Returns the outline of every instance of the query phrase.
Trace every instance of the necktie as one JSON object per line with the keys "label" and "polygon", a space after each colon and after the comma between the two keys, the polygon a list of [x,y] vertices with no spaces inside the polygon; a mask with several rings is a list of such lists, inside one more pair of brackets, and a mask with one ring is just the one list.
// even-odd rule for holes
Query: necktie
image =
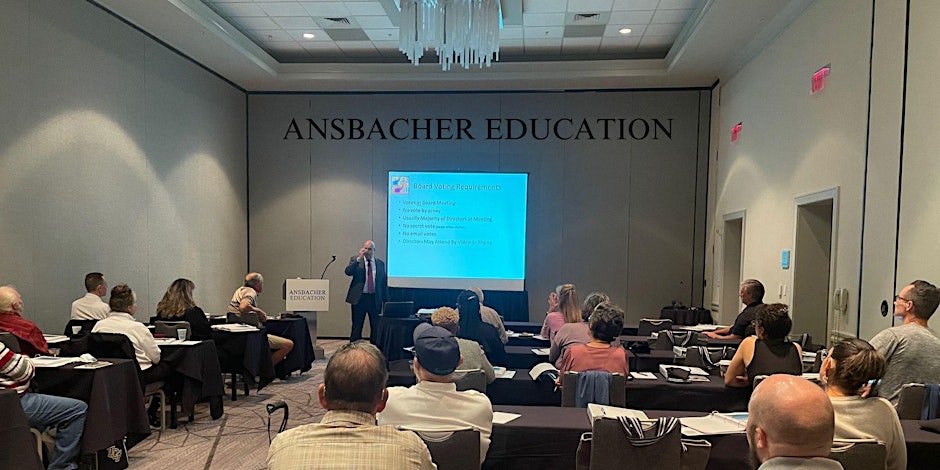
{"label": "necktie", "polygon": [[374,278],[372,268],[371,260],[367,258],[367,293],[374,293]]}

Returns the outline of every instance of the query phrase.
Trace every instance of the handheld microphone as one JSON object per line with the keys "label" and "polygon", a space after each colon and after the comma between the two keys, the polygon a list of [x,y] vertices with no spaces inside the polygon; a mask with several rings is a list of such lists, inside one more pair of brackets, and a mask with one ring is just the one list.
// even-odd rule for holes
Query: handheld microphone
{"label": "handheld microphone", "polygon": [[331,255],[332,257],[331,261],[328,262],[322,271],[320,279],[324,279],[325,273],[327,269],[336,259],[336,255]]}

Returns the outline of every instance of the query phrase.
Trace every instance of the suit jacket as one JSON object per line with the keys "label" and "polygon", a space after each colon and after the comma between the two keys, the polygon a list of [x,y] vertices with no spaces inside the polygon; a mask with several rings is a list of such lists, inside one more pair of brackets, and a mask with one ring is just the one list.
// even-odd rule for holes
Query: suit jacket
{"label": "suit jacket", "polygon": [[[349,263],[345,270],[346,275],[352,276],[352,278],[346,298],[346,302],[354,305],[358,304],[363,292],[366,282],[366,265],[365,260],[360,262],[354,257],[350,257]],[[389,298],[388,292],[386,266],[384,262],[377,258],[373,258],[375,265],[375,293],[377,305],[380,306]]]}

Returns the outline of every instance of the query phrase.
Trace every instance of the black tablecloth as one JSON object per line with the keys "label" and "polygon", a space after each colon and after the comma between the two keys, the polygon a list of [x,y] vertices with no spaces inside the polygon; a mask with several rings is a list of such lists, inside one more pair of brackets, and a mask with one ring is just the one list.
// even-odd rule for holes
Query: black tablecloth
{"label": "black tablecloth", "polygon": [[297,371],[304,372],[311,370],[315,355],[313,345],[306,319],[302,318],[284,318],[282,319],[270,319],[265,322],[265,326],[269,334],[283,337],[293,341],[294,347],[285,359],[276,365],[275,372],[278,377]]}
{"label": "black tablecloth", "polygon": [[191,414],[196,403],[205,400],[210,400],[215,410],[212,417],[215,419],[221,416],[222,408],[221,398],[224,393],[221,368],[215,342],[211,340],[207,340],[195,345],[186,346],[176,345],[160,345],[162,353],[161,361],[169,364],[174,371],[182,375],[182,388],[180,392],[180,406],[184,414]]}
{"label": "black tablecloth", "polygon": [[658,372],[660,364],[671,364],[675,363],[675,353],[671,350],[652,350],[647,353],[635,353],[629,350],[628,358],[629,370],[641,372]]}
{"label": "black tablecloth", "polygon": [[937,459],[940,454],[940,434],[921,429],[917,420],[901,420],[901,423],[907,445],[908,457],[908,470],[932,470],[938,467]]}
{"label": "black tablecloth", "polygon": [[107,359],[113,365],[106,367],[88,370],[75,369],[77,364],[71,364],[56,368],[37,368],[34,383],[38,392],[78,399],[87,402],[88,408],[81,447],[82,454],[93,453],[111,446],[117,441],[128,435],[130,442],[136,442],[150,434],[149,423],[145,407],[137,369],[133,360],[121,359]]}
{"label": "black tablecloth", "polygon": [[726,387],[722,377],[709,376],[709,382],[678,383],[669,382],[656,373],[657,379],[653,380],[634,379],[627,382],[627,407],[637,409],[650,409],[705,412],[716,411],[726,412],[746,410],[750,389]]}
{"label": "black tablecloth", "polygon": [[532,348],[550,348],[550,341],[541,337],[537,338],[533,336],[521,336],[515,335],[510,337],[507,346],[522,346]]}
{"label": "black tablecloth", "polygon": [[660,319],[671,319],[674,325],[686,325],[713,324],[713,320],[710,311],[706,309],[672,308],[663,308],[660,313]]}
{"label": "black tablecloth", "polygon": [[230,332],[213,329],[212,338],[217,347],[220,366],[223,373],[235,373],[243,375],[245,382],[252,386],[256,386],[259,391],[276,377],[266,334],[266,329],[262,328],[260,331],[240,332]]}
{"label": "black tablecloth", "polygon": [[[415,309],[428,308],[437,308],[441,306],[454,306],[460,290],[446,289],[404,288],[389,288],[390,301],[413,301]],[[529,309],[527,292],[484,290],[485,298],[484,304],[494,309],[506,320],[524,321],[528,319]]]}
{"label": "black tablecloth", "polygon": [[543,356],[537,355],[532,351],[533,347],[529,346],[506,346],[505,351],[505,360],[506,364],[495,364],[511,369],[531,369],[537,364],[544,362],[548,362],[548,355]]}
{"label": "black tablecloth", "polygon": [[539,334],[541,331],[542,323],[536,323],[525,321],[504,321],[504,325],[506,330],[510,330],[517,333],[526,332],[535,334]]}
{"label": "black tablecloth", "polygon": [[413,345],[413,331],[423,320],[415,317],[403,318],[388,318],[383,316],[379,318],[377,326],[370,336],[370,342],[378,347],[386,357],[388,362],[403,359],[409,359],[413,356],[402,348]]}
{"label": "black tablecloth", "polygon": [[29,429],[28,423],[20,404],[19,395],[13,390],[0,390],[0,416],[4,417],[0,421],[0,468],[7,469],[41,470],[44,468],[37,454],[35,441]]}

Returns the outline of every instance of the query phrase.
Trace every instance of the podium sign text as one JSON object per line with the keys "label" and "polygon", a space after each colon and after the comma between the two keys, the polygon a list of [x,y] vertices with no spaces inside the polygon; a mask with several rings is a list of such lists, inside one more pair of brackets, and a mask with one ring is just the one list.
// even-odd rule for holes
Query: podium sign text
{"label": "podium sign text", "polygon": [[286,310],[293,312],[307,311],[318,312],[329,311],[329,281],[317,279],[286,279]]}

